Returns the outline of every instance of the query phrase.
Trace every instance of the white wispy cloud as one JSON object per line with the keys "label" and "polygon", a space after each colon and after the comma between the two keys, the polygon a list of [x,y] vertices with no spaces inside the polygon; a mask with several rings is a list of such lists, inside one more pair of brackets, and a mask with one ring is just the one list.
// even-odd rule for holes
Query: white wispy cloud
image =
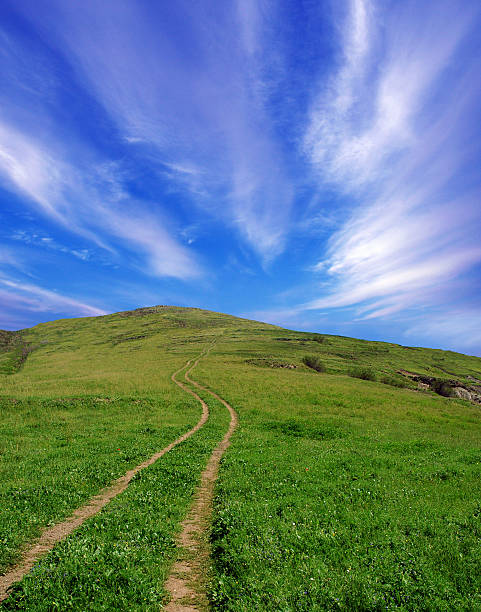
{"label": "white wispy cloud", "polygon": [[[112,164],[98,158],[89,150],[82,151],[81,143],[77,143],[74,159],[70,152],[50,134],[44,134],[41,143],[17,128],[0,123],[0,176],[5,186],[25,197],[44,214],[61,225],[115,255],[117,246],[132,249],[138,259],[139,253],[147,258],[146,272],[161,276],[169,276],[185,279],[197,276],[201,273],[201,267],[191,252],[175,240],[167,228],[168,223],[161,214],[154,216],[146,210],[142,203],[132,198],[125,192]],[[24,127],[33,129],[34,119]],[[79,257],[86,252],[81,249]]]}
{"label": "white wispy cloud", "polygon": [[33,284],[20,282],[6,278],[0,277],[0,294],[3,307],[10,305],[10,311],[13,307],[18,310],[40,312],[65,313],[63,314],[90,316],[97,316],[107,314],[103,309],[38,286]]}
{"label": "white wispy cloud", "polygon": [[[82,238],[88,247],[92,244],[103,249],[115,260],[135,267],[148,274],[185,279],[197,277],[202,273],[202,268],[195,253],[181,244],[175,237],[176,230],[161,202],[157,202],[158,214],[154,215],[149,204],[131,196],[119,164],[89,142],[76,127],[70,129],[57,116],[63,110],[57,108],[64,85],[52,53],[41,45],[30,40],[10,36],[0,27],[1,48],[0,63],[2,73],[9,87],[0,89],[0,184],[15,193],[50,220]],[[71,254],[81,259],[86,259],[86,247],[69,249]],[[17,7],[34,18],[40,14],[26,3]],[[49,16],[55,16],[55,7],[47,1],[44,7]],[[51,242],[50,247],[67,252],[61,245]],[[37,24],[39,34],[45,35],[44,26]]]}
{"label": "white wispy cloud", "polygon": [[[406,160],[397,156],[427,143],[423,131],[433,120],[437,123],[445,112],[455,116],[457,110],[449,110],[448,103],[457,100],[451,95],[438,106],[432,96],[444,96],[446,92],[437,92],[436,88],[442,85],[443,75],[472,23],[473,8],[460,13],[452,3],[439,2],[436,7],[419,12],[413,20],[413,3],[409,2],[387,14],[382,12],[382,5],[370,0],[350,0],[351,9],[342,38],[344,63],[338,73],[333,76],[313,105],[303,144],[313,163],[321,167],[323,177],[342,185],[347,191],[393,177]],[[444,117],[444,127],[449,127],[448,117]]]}
{"label": "white wispy cloud", "polygon": [[[269,287],[278,289],[299,271],[298,290],[278,293],[279,310],[263,311],[270,319],[302,327],[330,313],[332,322],[377,319],[397,320],[416,330],[416,310],[438,312],[440,334],[442,312],[460,313],[459,303],[472,282],[472,271],[481,260],[478,235],[481,219],[478,161],[481,157],[478,102],[480,61],[476,35],[481,9],[475,1],[443,0],[433,3],[350,0],[340,3],[302,3],[293,10],[291,4],[266,0],[236,0],[233,4],[180,2],[164,5],[123,0],[113,3],[84,0],[81,4],[56,0],[24,0],[10,5],[19,24],[24,17],[29,27],[0,26],[0,69],[9,88],[0,88],[0,185],[64,230],[49,229],[29,243],[70,254],[81,260],[76,267],[91,271],[101,252],[112,263],[137,272],[139,287],[144,274],[180,279],[232,278],[226,270],[250,275],[253,256],[266,265],[286,251],[265,277],[265,294],[246,295],[246,299],[267,299]],[[2,300],[51,305],[59,294],[46,295],[40,286],[16,282],[18,286],[3,287]],[[7,275],[20,260],[15,253],[0,252]],[[199,253],[217,264],[206,275]],[[149,290],[155,294],[155,279],[149,279]],[[76,234],[71,244],[66,231]]]}
{"label": "white wispy cloud", "polygon": [[[65,246],[46,234],[37,231],[31,232],[24,230],[18,230],[9,236],[10,239],[30,245],[53,251],[55,251],[71,255],[86,262],[92,257],[92,253],[89,249],[83,248],[73,248]],[[0,250],[0,263],[2,263],[1,252]]]}
{"label": "white wispy cloud", "polygon": [[[239,3],[238,11],[233,14],[219,6],[212,16],[196,5],[183,5],[181,13],[170,18],[181,18],[190,38],[183,49],[170,37],[159,33],[159,25],[143,5],[126,0],[116,3],[115,12],[110,5],[87,0],[80,6],[51,0],[47,14],[42,16],[42,25],[75,68],[86,86],[115,120],[125,140],[135,146],[148,145],[150,155],[155,149],[159,162],[170,169],[172,178],[191,190],[194,204],[235,228],[267,262],[283,250],[294,194],[283,159],[282,151],[273,135],[271,118],[265,108],[262,95],[263,81],[259,65],[263,40],[263,15],[257,2]],[[37,21],[41,17],[36,12],[26,11],[30,19]],[[274,9],[265,1],[262,8],[268,13]]]}
{"label": "white wispy cloud", "polygon": [[135,250],[143,252],[148,264],[148,270],[155,275],[186,279],[198,277],[202,274],[202,268],[189,250],[181,245],[166,230],[157,216],[142,210],[141,206],[135,208],[135,202],[130,202],[133,207],[130,212],[116,211],[113,215],[111,210],[99,205],[97,209],[97,213],[102,221],[103,227],[122,240],[123,247],[128,246]]}
{"label": "white wispy cloud", "polygon": [[465,117],[473,117],[478,90],[473,79],[481,66],[478,58],[464,59],[463,71],[454,70],[461,48],[480,15],[477,7],[448,2],[420,6],[411,2],[402,3],[388,13],[383,12],[383,5],[367,0],[352,0],[350,14],[345,24],[342,66],[314,102],[304,140],[304,148],[320,179],[336,185],[351,202],[351,214],[330,239],[325,257],[317,265],[318,273],[330,281],[330,289],[302,307],[308,309],[358,306],[358,315],[368,318],[389,316],[404,309],[451,302],[454,282],[481,261],[478,232],[481,221],[478,185],[466,183],[460,171],[472,165],[477,147],[470,144],[471,132]]}
{"label": "white wispy cloud", "polygon": [[0,122],[0,175],[7,185],[27,196],[41,206],[45,213],[51,215],[64,224],[68,222],[67,212],[65,204],[60,207],[59,203],[63,187],[65,172],[65,165],[59,160],[54,160],[47,151],[37,144],[27,135],[22,134],[19,130]]}

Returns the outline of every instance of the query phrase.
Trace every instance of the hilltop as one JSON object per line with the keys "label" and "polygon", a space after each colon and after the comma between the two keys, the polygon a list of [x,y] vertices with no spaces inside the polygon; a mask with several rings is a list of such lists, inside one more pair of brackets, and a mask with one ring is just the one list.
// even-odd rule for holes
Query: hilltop
{"label": "hilltop", "polygon": [[[65,381],[70,380],[76,393],[83,390],[72,381],[93,376],[99,384],[108,385],[109,376],[123,372],[121,386],[125,390],[139,387],[131,378],[138,378],[138,368],[150,368],[159,358],[159,350],[174,352],[187,343],[196,342],[195,332],[201,330],[211,333],[249,334],[252,345],[245,353],[246,363],[256,367],[306,369],[306,358],[315,357],[321,364],[322,371],[331,374],[345,374],[394,386],[433,391],[447,397],[456,397],[481,403],[481,358],[444,350],[405,346],[391,343],[363,340],[326,334],[292,331],[268,324],[195,308],[168,306],[154,306],[97,317],[58,320],[15,332],[0,331],[0,374],[15,374],[29,359],[28,376],[30,383],[38,385],[36,391],[41,394],[49,383],[49,373],[54,372]],[[143,378],[148,386],[156,384],[144,371]],[[16,391],[21,392],[22,384],[16,380]]]}

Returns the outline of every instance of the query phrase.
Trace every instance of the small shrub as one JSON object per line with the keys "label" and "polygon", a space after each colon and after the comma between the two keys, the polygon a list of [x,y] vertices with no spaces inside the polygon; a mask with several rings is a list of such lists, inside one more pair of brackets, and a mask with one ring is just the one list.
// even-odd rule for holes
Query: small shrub
{"label": "small shrub", "polygon": [[389,385],[394,387],[405,388],[406,386],[406,382],[401,379],[399,379],[393,376],[392,376],[387,375],[382,377],[380,381],[384,384]]}
{"label": "small shrub", "polygon": [[436,380],[431,383],[431,387],[433,391],[440,395],[444,397],[454,397],[455,395],[452,385],[448,382],[440,380]]}
{"label": "small shrub", "polygon": [[350,376],[364,380],[375,381],[376,377],[375,372],[371,368],[365,367],[361,367],[353,369],[349,372]]}
{"label": "small shrub", "polygon": [[317,371],[318,372],[325,372],[325,366],[317,356],[310,355],[312,356],[305,356],[302,361],[308,367]]}

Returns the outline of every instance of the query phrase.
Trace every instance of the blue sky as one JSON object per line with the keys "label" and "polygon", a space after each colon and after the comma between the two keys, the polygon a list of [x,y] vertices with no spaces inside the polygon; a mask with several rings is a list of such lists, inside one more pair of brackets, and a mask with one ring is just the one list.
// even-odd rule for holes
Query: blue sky
{"label": "blue sky", "polygon": [[98,0],[3,0],[0,13],[0,329],[18,329],[62,317],[89,316],[155,304],[197,306],[302,329],[481,354],[481,6],[478,1],[271,0],[208,1]]}

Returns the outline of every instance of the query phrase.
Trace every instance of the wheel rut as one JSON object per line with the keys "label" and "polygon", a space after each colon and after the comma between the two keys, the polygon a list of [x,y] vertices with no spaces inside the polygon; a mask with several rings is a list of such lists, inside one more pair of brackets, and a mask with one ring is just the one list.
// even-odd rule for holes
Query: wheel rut
{"label": "wheel rut", "polygon": [[8,589],[15,583],[21,580],[33,567],[40,558],[52,550],[54,546],[82,525],[86,520],[99,512],[113,499],[125,490],[134,476],[143,469],[150,466],[168,452],[198,431],[207,422],[209,415],[208,406],[196,392],[180,381],[175,377],[186,368],[185,377],[189,381],[188,373],[196,366],[200,359],[206,355],[212,347],[208,347],[195,360],[191,359],[171,376],[171,380],[184,391],[196,398],[202,405],[202,414],[196,425],[164,448],[140,464],[128,471],[110,485],[102,490],[84,505],[80,507],[67,519],[55,525],[44,530],[38,539],[24,553],[19,563],[0,576],[0,602],[8,597]]}
{"label": "wheel rut", "polygon": [[214,450],[201,476],[201,482],[194,496],[194,500],[188,515],[181,525],[182,529],[178,538],[178,544],[180,551],[179,559],[174,563],[165,586],[171,597],[170,601],[165,608],[167,612],[197,612],[209,609],[209,604],[206,591],[209,566],[210,552],[208,533],[211,518],[214,489],[218,474],[219,465],[222,457],[229,445],[233,433],[238,423],[237,414],[230,404],[217,394],[189,377],[190,372],[196,364],[185,374],[186,379],[194,386],[208,393],[224,405],[229,412],[231,417],[229,427],[224,437]]}

